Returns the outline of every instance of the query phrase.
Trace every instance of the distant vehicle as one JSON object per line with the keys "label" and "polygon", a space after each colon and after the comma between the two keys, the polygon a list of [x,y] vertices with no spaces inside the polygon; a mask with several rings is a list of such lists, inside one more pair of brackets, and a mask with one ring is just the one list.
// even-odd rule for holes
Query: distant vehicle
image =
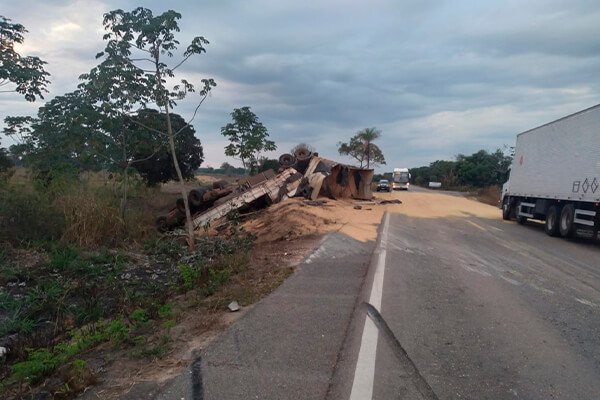
{"label": "distant vehicle", "polygon": [[377,186],[377,192],[384,191],[391,192],[392,190],[390,183],[388,180],[383,179],[381,180],[380,180]]}
{"label": "distant vehicle", "polygon": [[545,220],[545,230],[548,235],[568,237],[573,235],[579,230],[584,230],[592,233],[596,238],[600,223],[599,215],[600,191],[600,135],[597,130],[600,125],[600,104],[593,107],[519,134],[511,167],[507,174],[508,180],[503,186],[501,197],[502,217],[507,220],[514,216],[519,224],[523,224],[529,219]]}
{"label": "distant vehicle", "polygon": [[408,190],[410,185],[409,181],[410,175],[408,168],[395,168],[393,172],[393,182],[392,186],[393,190]]}

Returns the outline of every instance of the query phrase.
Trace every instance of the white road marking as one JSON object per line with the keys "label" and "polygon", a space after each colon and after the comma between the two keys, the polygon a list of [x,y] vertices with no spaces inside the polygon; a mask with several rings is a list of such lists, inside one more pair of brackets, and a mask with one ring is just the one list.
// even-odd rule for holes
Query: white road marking
{"label": "white road marking", "polygon": [[588,306],[593,307],[595,308],[600,307],[600,305],[594,303],[590,301],[585,299],[575,298],[574,298],[576,301],[580,303]]}
{"label": "white road marking", "polygon": [[480,230],[485,231],[487,231],[487,229],[471,221],[467,220],[466,221],[466,222],[474,226]]}
{"label": "white road marking", "polygon": [[554,291],[539,286],[534,283],[529,283],[530,286],[539,291],[540,291],[545,294],[549,295],[553,295],[554,293]]}
{"label": "white road marking", "polygon": [[491,275],[490,273],[484,270],[474,267],[466,265],[462,264],[464,265],[461,265],[463,268],[469,271],[477,273],[487,277],[490,277]]}
{"label": "white road marking", "polygon": [[499,274],[499,277],[504,280],[514,285],[518,286],[522,285],[522,283],[513,279],[507,277],[503,275]]}
{"label": "white road marking", "polygon": [[[368,317],[366,317],[355,373],[350,396],[350,400],[365,400],[372,399],[374,382],[376,357],[378,337],[378,330],[373,321]],[[369,303],[379,311],[381,308],[382,294],[385,268],[386,252],[388,237],[389,214],[387,212],[385,215],[380,244],[377,250],[378,254],[378,258],[370,296]]]}
{"label": "white road marking", "polygon": [[503,230],[499,228],[490,225],[486,225],[486,227],[484,227],[469,220],[466,220],[466,222],[470,224],[483,231],[487,231],[487,228],[493,229],[493,230],[502,232]]}

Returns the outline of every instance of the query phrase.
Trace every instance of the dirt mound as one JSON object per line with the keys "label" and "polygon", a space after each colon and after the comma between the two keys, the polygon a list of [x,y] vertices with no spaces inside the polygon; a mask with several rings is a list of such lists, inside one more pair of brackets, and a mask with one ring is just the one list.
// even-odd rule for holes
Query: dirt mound
{"label": "dirt mound", "polygon": [[315,207],[309,206],[301,202],[285,202],[266,210],[259,216],[243,224],[244,229],[257,237],[257,243],[269,242],[287,240],[293,240],[305,236],[320,234],[338,229],[342,225],[335,219],[325,217],[319,214],[319,210]]}

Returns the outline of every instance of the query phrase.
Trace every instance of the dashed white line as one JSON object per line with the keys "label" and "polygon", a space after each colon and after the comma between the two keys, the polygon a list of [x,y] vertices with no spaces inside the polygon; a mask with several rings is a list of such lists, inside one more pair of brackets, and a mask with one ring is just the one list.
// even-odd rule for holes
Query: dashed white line
{"label": "dashed white line", "polygon": [[[355,373],[350,396],[350,400],[365,400],[372,399],[374,382],[376,357],[378,336],[378,329],[370,318],[366,317]],[[372,306],[379,310],[381,309],[382,294],[385,268],[386,252],[388,237],[389,214],[386,213],[379,246],[377,250],[378,254],[378,258],[371,291],[369,302]]]}

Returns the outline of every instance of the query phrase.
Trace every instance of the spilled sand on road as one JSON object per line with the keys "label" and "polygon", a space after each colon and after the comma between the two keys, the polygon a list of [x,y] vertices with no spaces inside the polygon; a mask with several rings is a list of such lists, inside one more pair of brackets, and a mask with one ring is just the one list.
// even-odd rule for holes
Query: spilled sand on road
{"label": "spilled sand on road", "polygon": [[[481,218],[498,219],[500,214],[498,208],[464,197],[446,195],[441,192],[412,192],[377,193],[375,203],[384,200],[400,199],[403,204],[378,204],[356,200],[329,200],[323,205],[311,206],[298,199],[288,199],[263,211],[250,220],[242,224],[245,230],[257,236],[257,242],[289,241],[308,235],[318,235],[338,230],[359,241],[372,241],[376,240],[379,225],[385,212],[402,214],[418,218],[442,218],[475,216]],[[360,205],[362,209],[355,209],[355,205]]]}

